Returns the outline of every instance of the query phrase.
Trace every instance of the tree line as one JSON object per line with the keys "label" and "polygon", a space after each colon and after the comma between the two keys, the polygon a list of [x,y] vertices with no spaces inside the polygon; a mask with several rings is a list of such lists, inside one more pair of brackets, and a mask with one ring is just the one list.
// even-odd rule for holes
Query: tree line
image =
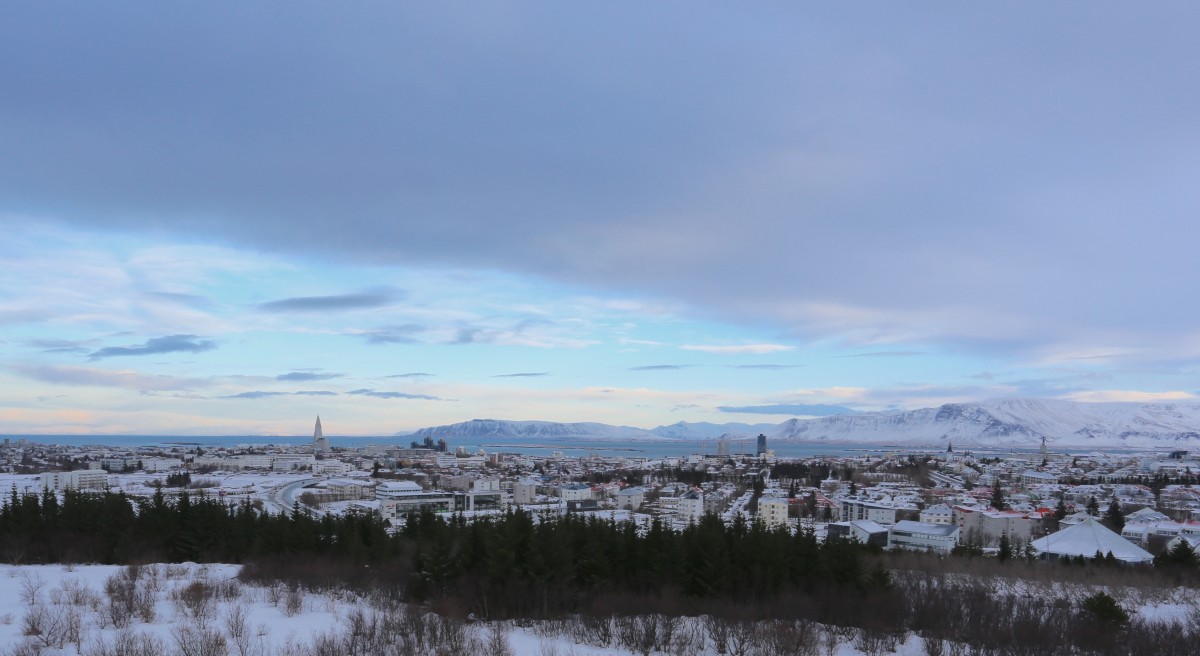
{"label": "tree line", "polygon": [[654,520],[647,528],[580,515],[535,517],[521,510],[467,521],[461,515],[441,516],[428,511],[410,515],[400,530],[390,532],[376,513],[359,513],[313,518],[300,511],[287,516],[260,513],[247,503],[234,503],[184,490],[171,497],[158,490],[150,498],[132,498],[121,492],[88,493],[73,490],[20,495],[15,490],[0,506],[0,557],[11,563],[89,562],[111,564],[185,561],[243,563],[247,576],[291,580],[316,587],[350,585],[387,586],[406,599],[444,605],[487,617],[544,617],[584,611],[612,599],[682,606],[714,601],[765,604],[785,593],[843,591],[856,596],[888,589],[887,572],[866,562],[868,547],[838,538],[819,542],[811,532],[792,534],[739,519],[729,525],[712,515],[678,532]]}

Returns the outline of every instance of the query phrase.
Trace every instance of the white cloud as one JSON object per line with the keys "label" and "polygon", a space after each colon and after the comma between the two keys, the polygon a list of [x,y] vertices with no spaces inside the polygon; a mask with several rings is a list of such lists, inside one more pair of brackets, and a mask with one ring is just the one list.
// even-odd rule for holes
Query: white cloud
{"label": "white cloud", "polygon": [[1131,402],[1146,403],[1194,400],[1198,398],[1196,394],[1184,391],[1151,392],[1134,390],[1097,390],[1070,393],[1061,397],[1068,400],[1084,402]]}

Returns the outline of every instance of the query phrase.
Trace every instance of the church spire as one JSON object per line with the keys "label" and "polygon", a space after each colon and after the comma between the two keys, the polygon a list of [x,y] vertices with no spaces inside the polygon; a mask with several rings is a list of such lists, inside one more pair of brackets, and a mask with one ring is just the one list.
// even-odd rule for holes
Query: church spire
{"label": "church spire", "polygon": [[318,414],[316,419],[312,444],[314,451],[321,452],[330,450],[328,439],[324,437],[320,418]]}

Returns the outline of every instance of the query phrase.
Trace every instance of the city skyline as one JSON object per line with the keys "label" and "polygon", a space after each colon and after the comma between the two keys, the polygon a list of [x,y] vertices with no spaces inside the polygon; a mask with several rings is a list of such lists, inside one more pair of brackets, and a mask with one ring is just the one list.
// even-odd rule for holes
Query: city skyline
{"label": "city skyline", "polygon": [[1047,7],[897,6],[721,8],[674,4],[574,7],[518,3],[503,7],[271,7],[216,3],[200,7],[91,6],[13,7],[0,29],[0,144],[0,434],[305,434],[320,414],[337,435],[384,435],[477,418],[598,422],[645,427],[688,421],[764,423],[837,412],[915,408],[1004,397],[1110,401],[1197,401],[1200,309],[1191,302],[1200,189],[1193,182],[1200,129],[1193,30],[1200,8],[1171,2],[1159,11],[1068,3]]}

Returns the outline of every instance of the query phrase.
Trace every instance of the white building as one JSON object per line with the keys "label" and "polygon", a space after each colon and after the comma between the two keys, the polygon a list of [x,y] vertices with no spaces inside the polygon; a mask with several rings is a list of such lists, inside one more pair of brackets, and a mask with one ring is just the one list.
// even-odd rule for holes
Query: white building
{"label": "white building", "polygon": [[758,516],[767,528],[786,527],[788,523],[788,512],[789,504],[787,499],[779,498],[761,498],[758,503]]}
{"label": "white building", "polygon": [[336,460],[326,459],[324,460],[314,461],[312,465],[312,470],[314,474],[338,476],[345,474],[351,470],[350,465],[346,463]]}
{"label": "white building", "polygon": [[916,522],[903,520],[890,527],[888,535],[888,547],[895,549],[905,549],[921,551],[931,551],[944,554],[948,554],[956,546],[960,529],[953,524]]}
{"label": "white building", "polygon": [[1043,558],[1065,558],[1079,556],[1086,558],[1092,558],[1098,553],[1105,555],[1111,552],[1116,560],[1129,563],[1145,563],[1153,560],[1153,555],[1105,527],[1093,517],[1088,517],[1079,523],[1032,542],[1033,549]]}
{"label": "white building", "polygon": [[273,471],[280,471],[285,472],[300,469],[309,469],[316,461],[312,455],[300,454],[279,454],[271,457],[271,464],[270,466]]}
{"label": "white building", "polygon": [[513,503],[518,505],[531,504],[535,502],[537,497],[537,481],[531,480],[520,480],[513,483]]}
{"label": "white building", "polygon": [[639,510],[644,500],[644,490],[639,487],[630,487],[618,491],[615,495],[616,504],[618,509]]}
{"label": "white building", "polygon": [[895,506],[853,497],[841,499],[841,510],[840,521],[868,520],[881,524],[893,524],[896,520],[896,511]]}
{"label": "white building", "polygon": [[589,500],[593,498],[592,490],[590,486],[582,483],[571,483],[560,486],[559,491],[560,497],[564,502]]}
{"label": "white building", "polygon": [[925,509],[919,513],[920,522],[931,524],[954,524],[953,510],[947,504],[936,504]]}
{"label": "white building", "polygon": [[92,470],[88,469],[65,472],[44,472],[40,476],[43,489],[58,491],[67,489],[86,490],[102,490],[106,488],[108,480],[108,472],[101,470]]}
{"label": "white building", "polygon": [[699,489],[692,489],[677,498],[676,505],[677,516],[681,519],[687,521],[698,521],[703,517],[704,511],[704,495]]}

